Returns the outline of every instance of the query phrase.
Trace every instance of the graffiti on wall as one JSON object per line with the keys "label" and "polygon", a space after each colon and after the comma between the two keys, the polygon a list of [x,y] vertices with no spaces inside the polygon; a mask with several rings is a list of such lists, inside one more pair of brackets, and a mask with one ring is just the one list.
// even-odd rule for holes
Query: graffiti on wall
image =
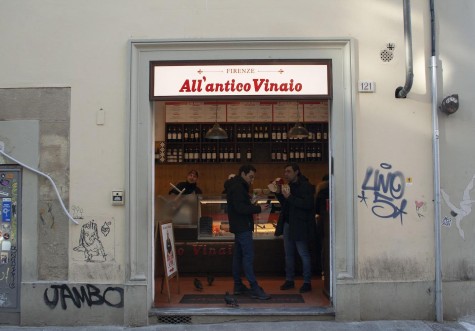
{"label": "graffiti on wall", "polygon": [[46,210],[43,208],[40,209],[40,219],[43,225],[49,225],[50,228],[53,228],[55,223],[55,218],[52,210],[53,204],[48,202],[47,205],[47,210]]}
{"label": "graffiti on wall", "polygon": [[97,225],[94,220],[82,225],[79,240],[79,245],[73,248],[73,251],[84,252],[85,262],[102,262],[106,261],[107,254],[106,253],[98,232]]}
{"label": "graffiti on wall", "polygon": [[0,293],[0,307],[8,307],[9,305],[8,294],[6,293]]}
{"label": "graffiti on wall", "polygon": [[425,213],[427,212],[427,204],[425,201],[421,201],[415,200],[415,208],[417,215],[420,219],[425,217]]}
{"label": "graffiti on wall", "polygon": [[[455,223],[461,237],[464,239],[464,232],[461,226],[461,221],[472,212],[472,205],[475,201],[470,199],[470,193],[474,187],[475,175],[473,175],[471,179],[468,183],[464,190],[462,198],[457,206],[452,202],[450,196],[441,188],[441,194],[444,200],[447,205],[451,210],[450,215],[455,218]],[[445,221],[445,227],[449,222],[448,217],[444,217],[443,225]]]}
{"label": "graffiti on wall", "polygon": [[60,285],[52,285],[48,288],[46,288],[43,296],[45,304],[50,308],[53,309],[57,307],[59,302],[63,310],[68,309],[68,303],[69,301],[78,308],[88,305],[90,307],[94,305],[106,305],[111,307],[120,308],[124,307],[124,289],[119,287],[107,287],[103,292],[97,287],[91,284],[82,285],[78,288],[74,286],[71,289],[67,284]]}
{"label": "graffiti on wall", "polygon": [[445,216],[442,221],[442,226],[448,227],[450,228],[452,224],[452,218]]}
{"label": "graffiti on wall", "polygon": [[115,221],[114,217],[110,217],[99,215],[88,215],[81,206],[74,205],[72,208],[72,214],[74,219],[81,220],[81,226],[74,231],[77,236],[76,246],[73,243],[72,259],[75,261],[82,261],[95,263],[110,262],[114,261],[115,239]]}
{"label": "graffiti on wall", "polygon": [[[361,202],[364,203],[367,207],[371,206],[371,210],[374,215],[380,218],[387,219],[394,219],[399,218],[402,225],[403,223],[403,215],[408,213],[405,210],[408,201],[404,199],[405,181],[405,177],[401,171],[391,171],[392,165],[388,163],[381,163],[379,169],[374,169],[370,167],[367,168],[364,180],[361,189],[361,195],[357,195]],[[372,194],[372,201],[370,199]]]}
{"label": "graffiti on wall", "polygon": [[71,208],[72,217],[79,220],[84,219],[83,214],[83,209],[81,207],[74,205]]}

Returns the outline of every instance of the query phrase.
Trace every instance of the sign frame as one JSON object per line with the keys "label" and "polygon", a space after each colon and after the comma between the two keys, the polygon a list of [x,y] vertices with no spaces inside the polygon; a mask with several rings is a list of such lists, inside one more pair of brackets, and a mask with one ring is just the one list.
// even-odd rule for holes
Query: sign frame
{"label": "sign frame", "polygon": [[[149,97],[150,101],[193,100],[213,100],[217,99],[234,100],[298,100],[332,99],[332,61],[321,59],[304,59],[300,60],[290,59],[288,60],[206,60],[198,61],[194,60],[190,61],[150,61],[149,74]],[[326,68],[326,76],[321,79],[325,79],[326,93],[314,94],[298,94],[298,91],[284,93],[284,92],[253,94],[236,92],[225,94],[211,94],[201,95],[194,93],[187,95],[178,93],[163,95],[155,93],[156,85],[155,67],[176,67],[212,67],[230,66],[238,68],[250,68],[253,66],[271,67],[278,66],[287,67],[312,66]],[[201,68],[196,71],[198,77],[202,77]],[[279,76],[279,71],[275,71],[275,75]],[[296,85],[299,82],[292,82]],[[236,81],[236,85],[240,82]],[[198,88],[196,86],[191,88]]]}

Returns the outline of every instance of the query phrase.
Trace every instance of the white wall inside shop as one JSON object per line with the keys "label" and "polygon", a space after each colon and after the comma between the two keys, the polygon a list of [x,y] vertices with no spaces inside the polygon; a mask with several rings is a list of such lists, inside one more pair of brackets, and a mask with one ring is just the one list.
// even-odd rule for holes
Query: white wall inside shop
{"label": "white wall inside shop", "polygon": [[[356,80],[376,81],[376,93],[355,94],[354,114],[355,130],[355,192],[360,194],[367,169],[380,169],[382,163],[393,166],[384,173],[400,171],[406,179],[411,178],[413,183],[405,188],[406,215],[386,219],[376,215],[357,195],[357,237],[358,275],[367,280],[427,280],[433,278],[433,254],[432,153],[429,57],[430,53],[430,21],[428,1],[411,1],[414,71],[414,84],[407,99],[394,99],[395,88],[405,84],[405,60],[402,0],[332,0],[300,0],[289,2],[239,0],[235,1],[204,0],[192,2],[180,1],[150,1],[112,0],[96,2],[64,1],[5,0],[0,3],[0,37],[3,51],[0,66],[0,88],[71,86],[70,179],[70,205],[80,208],[86,217],[84,221],[102,219],[113,224],[114,238],[106,247],[113,250],[112,269],[97,273],[99,267],[83,268],[89,264],[79,260],[71,265],[70,279],[80,281],[92,279],[119,283],[123,278],[124,251],[127,246],[124,208],[110,206],[111,190],[125,188],[125,161],[127,110],[131,104],[127,98],[129,75],[129,40],[165,39],[170,40],[230,39],[323,38],[352,37],[356,42]],[[465,105],[475,104],[475,96],[469,89],[475,82],[471,60],[474,23],[472,19],[475,11],[472,0],[460,0],[455,3],[436,1],[437,26],[443,89],[443,95],[459,92]],[[475,170],[475,156],[458,148],[474,138],[472,114],[466,106],[456,114],[441,119],[442,144],[442,186],[451,195],[459,198]],[[467,257],[473,250],[474,229],[466,230],[466,241],[461,241],[454,226],[442,230],[452,248],[446,255],[451,258],[456,256],[460,242]],[[390,42],[395,44],[393,61],[383,63],[379,54]],[[391,272],[403,265],[423,265],[397,274]],[[105,112],[105,124],[96,124],[96,114],[102,108]],[[386,274],[374,272],[376,266],[392,265]],[[77,246],[78,232],[72,229],[71,247]],[[443,214],[448,215],[451,211],[443,204]],[[469,266],[474,262],[465,259]]]}

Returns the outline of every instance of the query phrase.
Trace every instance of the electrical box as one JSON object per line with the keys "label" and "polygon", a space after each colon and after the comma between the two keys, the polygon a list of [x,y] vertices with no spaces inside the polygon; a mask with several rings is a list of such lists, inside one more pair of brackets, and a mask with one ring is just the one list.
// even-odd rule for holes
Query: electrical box
{"label": "electrical box", "polygon": [[21,265],[22,233],[21,227],[22,195],[22,168],[18,166],[4,165],[0,165],[0,313],[16,312],[20,312]]}
{"label": "electrical box", "polygon": [[124,200],[124,191],[120,190],[114,190],[116,191],[112,191],[112,205],[116,206],[123,205],[124,205],[125,201]]}

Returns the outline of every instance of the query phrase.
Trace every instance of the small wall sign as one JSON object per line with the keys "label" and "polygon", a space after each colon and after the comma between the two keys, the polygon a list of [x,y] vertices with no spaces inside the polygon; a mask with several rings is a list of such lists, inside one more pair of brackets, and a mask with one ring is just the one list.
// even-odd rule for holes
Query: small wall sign
{"label": "small wall sign", "polygon": [[359,92],[374,93],[375,91],[375,82],[371,81],[359,81],[358,86],[358,90]]}

